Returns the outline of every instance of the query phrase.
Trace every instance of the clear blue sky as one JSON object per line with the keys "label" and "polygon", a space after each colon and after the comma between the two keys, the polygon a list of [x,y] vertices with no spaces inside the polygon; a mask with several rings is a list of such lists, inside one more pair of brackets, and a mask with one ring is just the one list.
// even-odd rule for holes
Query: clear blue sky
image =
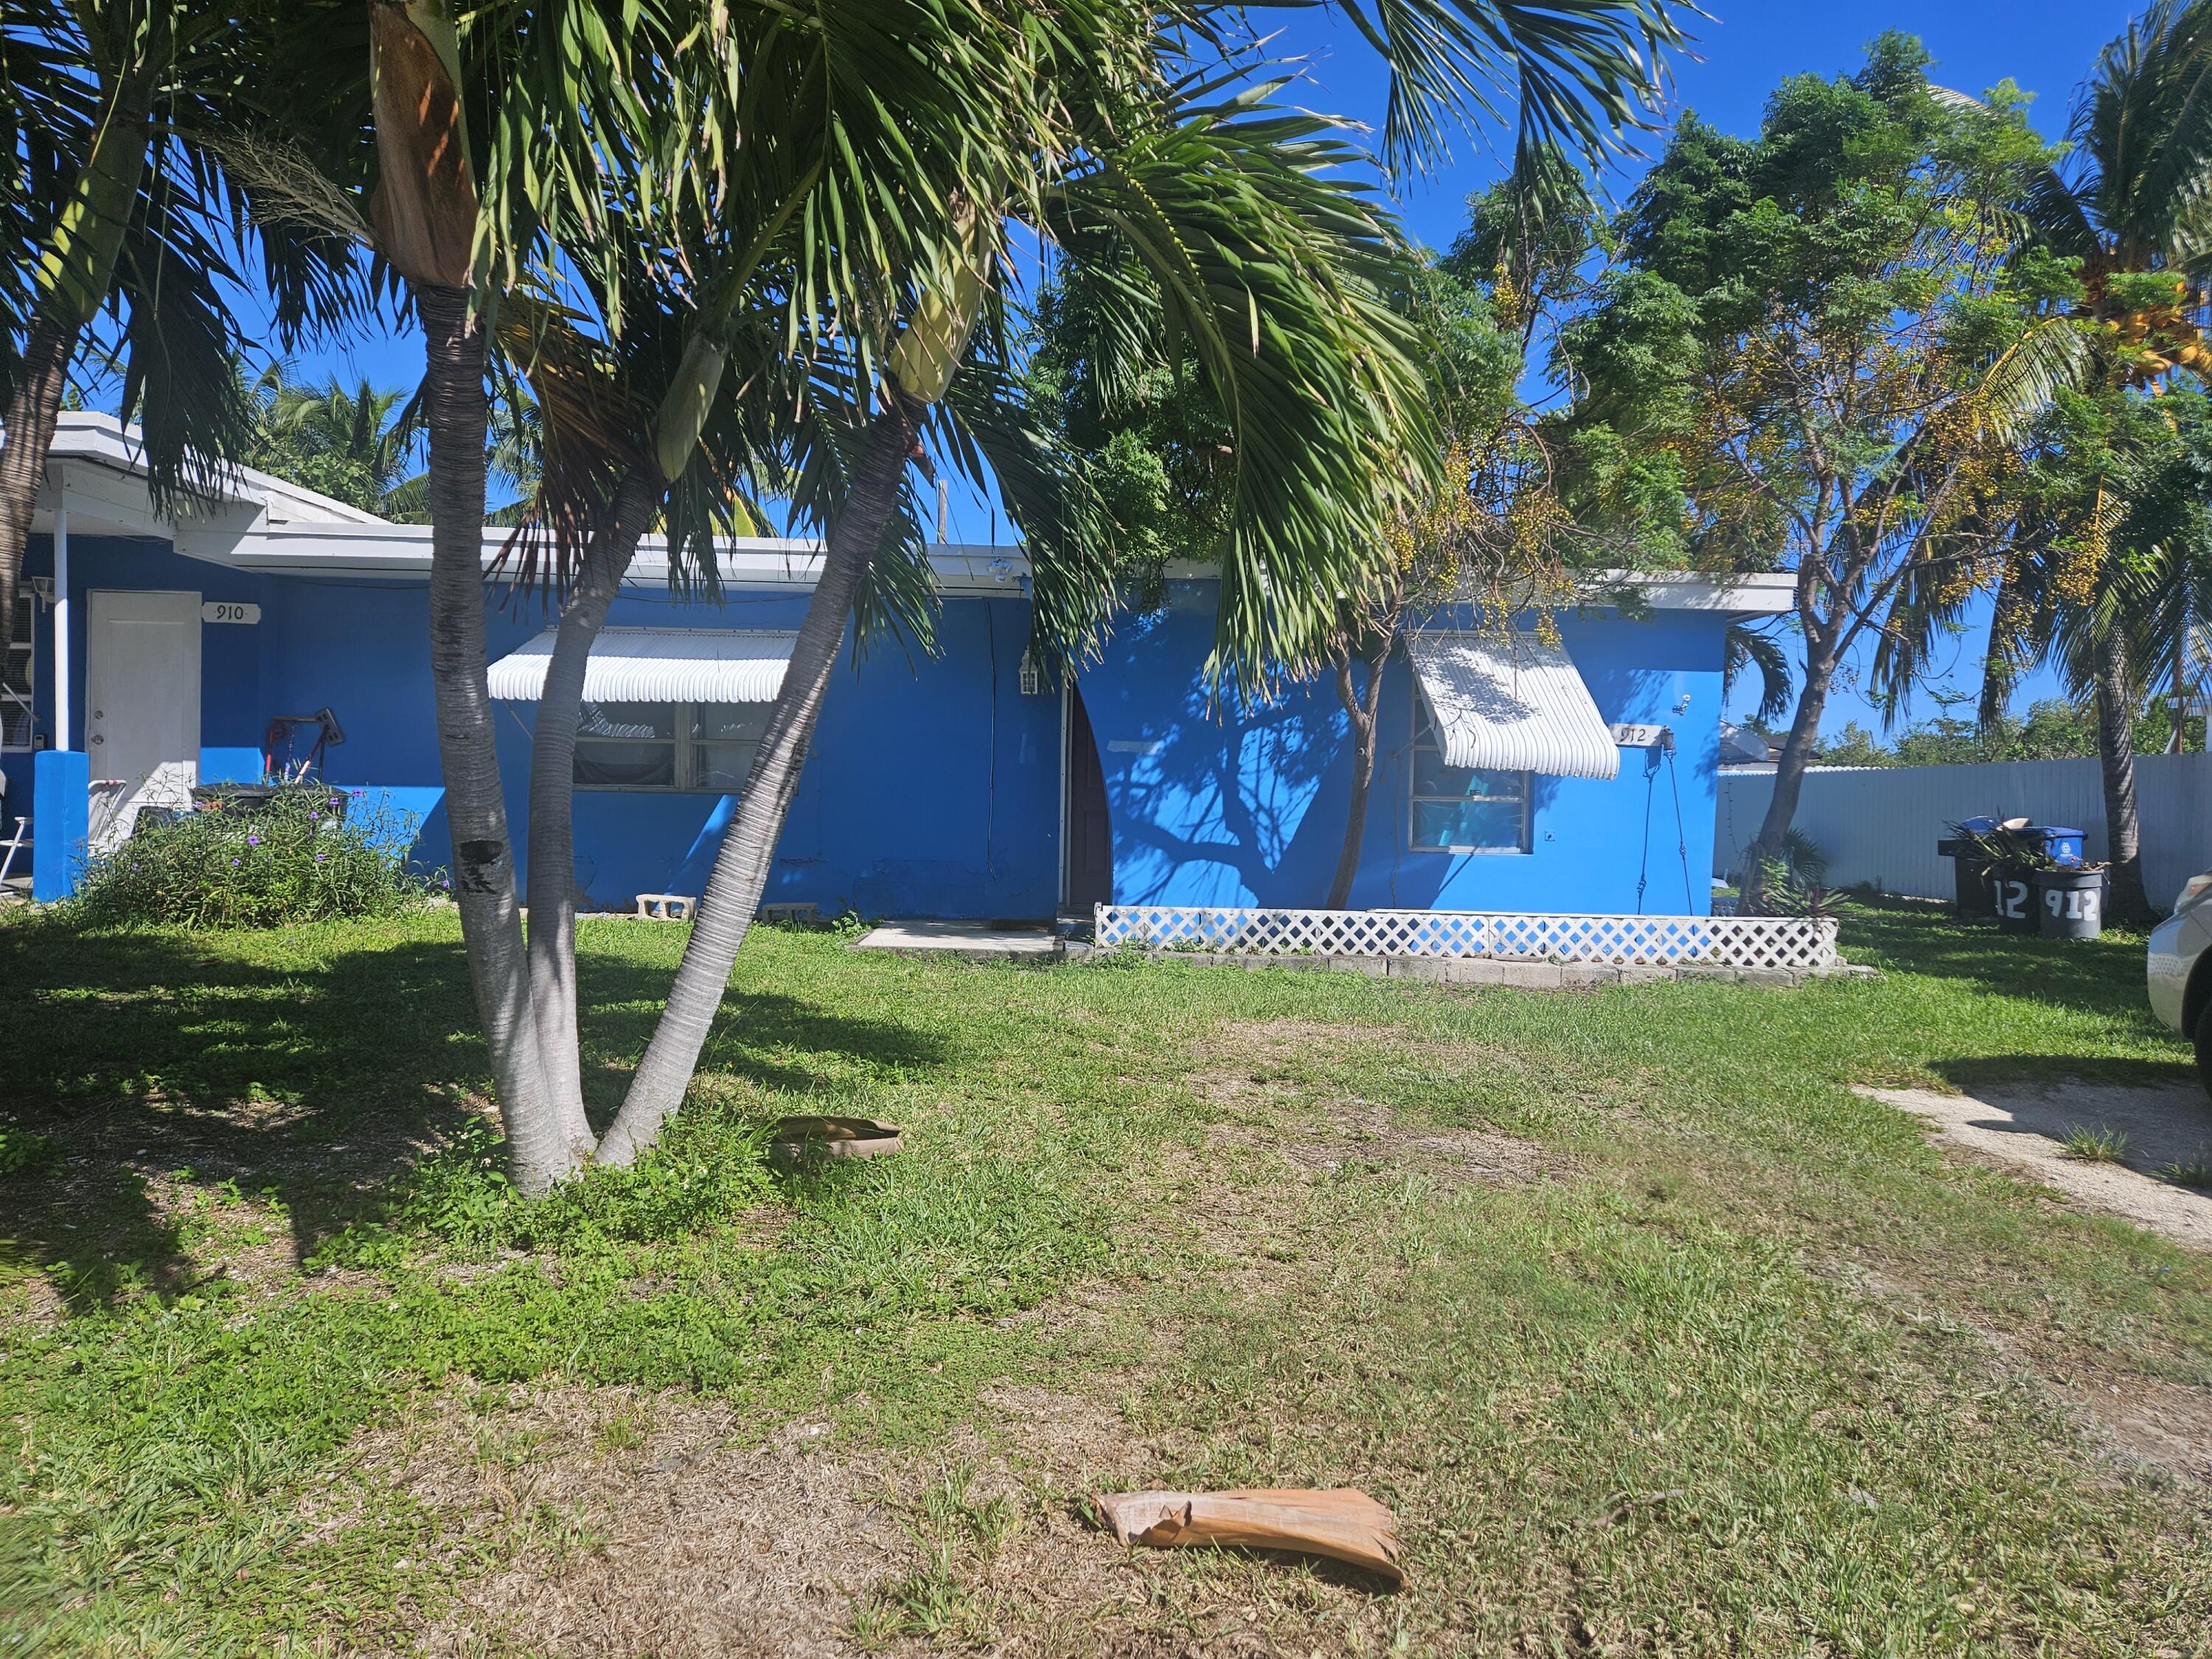
{"label": "clear blue sky", "polygon": [[[2036,97],[2032,117],[2049,137],[2061,136],[2075,88],[2103,45],[2124,29],[2135,8],[2112,0],[1948,0],[1802,3],[1798,0],[1708,0],[1715,16],[1698,26],[1692,58],[1677,62],[1674,100],[1732,132],[1753,132],[1768,93],[1790,73],[1844,73],[1856,63],[1867,40],[1893,27],[1919,34],[1937,61],[1933,74],[1945,84],[1978,93],[2008,77]],[[1283,29],[1276,50],[1309,57],[1315,88],[1298,101],[1379,125],[1384,105],[1384,79],[1355,32],[1333,9],[1261,15]],[[1509,132],[1461,137],[1450,163],[1401,189],[1399,206],[1413,234],[1433,246],[1448,246],[1463,221],[1465,198],[1495,179]],[[364,339],[304,356],[300,366],[310,374],[365,372],[384,384],[410,383],[420,374],[419,347],[403,336]],[[1958,642],[1945,676],[1936,681],[1971,694],[1978,686],[1983,620]],[[1005,528],[988,503],[955,504],[954,535],[981,540]],[[1838,690],[1822,724],[1832,732],[1853,718],[1873,726],[1879,722],[1854,690]],[[2046,675],[2024,685],[2015,706],[2056,689]],[[1626,194],[1642,163],[1631,160],[1611,185],[1616,197]],[[1935,712],[1924,693],[1916,702],[1913,718]]]}

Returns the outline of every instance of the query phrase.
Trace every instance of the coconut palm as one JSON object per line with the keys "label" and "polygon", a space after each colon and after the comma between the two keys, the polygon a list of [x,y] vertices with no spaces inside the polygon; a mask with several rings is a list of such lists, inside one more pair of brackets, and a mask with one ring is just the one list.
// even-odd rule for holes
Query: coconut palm
{"label": "coconut palm", "polygon": [[[1323,120],[1272,106],[1273,85],[1225,93],[1231,78],[1161,73],[1104,88],[1080,59],[1043,66],[1070,131],[1041,177],[1009,178],[1007,196],[979,217],[972,264],[956,259],[911,312],[885,363],[878,412],[827,538],[821,578],[748,786],[726,836],[664,1015],[599,1157],[621,1163],[652,1140],[687,1088],[758,900],[829,672],[854,600],[874,574],[915,442],[948,398],[991,292],[992,256],[1008,216],[1093,267],[1126,273],[1127,330],[1163,312],[1224,410],[1237,466],[1220,559],[1217,666],[1246,681],[1264,678],[1272,662],[1314,660],[1337,623],[1340,600],[1373,596],[1385,575],[1392,508],[1432,480],[1441,463],[1406,326],[1385,298],[1404,274],[1389,224],[1342,180],[1346,154]],[[1680,39],[1662,5],[1590,0],[1541,9],[1389,0],[1374,17],[1352,9],[1394,74],[1387,152],[1416,161],[1440,143],[1439,114],[1482,102],[1475,76],[1504,74],[1519,90],[1523,155],[1573,138],[1589,145],[1650,97],[1659,46]],[[1095,614],[1111,600],[1112,568],[1099,550],[1068,546],[1066,567],[1038,561],[1040,607]]]}
{"label": "coconut palm", "polygon": [[122,414],[137,420],[156,502],[205,486],[219,462],[240,457],[254,434],[252,403],[229,368],[241,340],[226,298],[242,278],[240,253],[256,250],[283,339],[348,319],[359,304],[345,243],[270,213],[224,163],[228,146],[271,115],[261,58],[269,37],[252,8],[207,7],[178,0],[15,0],[0,18],[0,54],[8,75],[0,109],[12,166],[0,192],[0,230],[9,249],[3,300],[9,325],[0,362],[0,615],[11,607],[31,518],[72,367],[89,340],[123,365]]}

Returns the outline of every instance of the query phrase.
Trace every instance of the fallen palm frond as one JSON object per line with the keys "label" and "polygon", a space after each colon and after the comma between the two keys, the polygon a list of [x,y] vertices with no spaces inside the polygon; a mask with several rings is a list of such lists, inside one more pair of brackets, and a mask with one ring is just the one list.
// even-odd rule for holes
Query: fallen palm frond
{"label": "fallen palm frond", "polygon": [[1209,1493],[1141,1492],[1097,1496],[1094,1501],[1124,1547],[1220,1547],[1276,1549],[1327,1557],[1373,1571],[1397,1588],[1406,1583],[1401,1547],[1395,1534],[1395,1516],[1388,1508],[1355,1488],[1324,1490],[1243,1489]]}

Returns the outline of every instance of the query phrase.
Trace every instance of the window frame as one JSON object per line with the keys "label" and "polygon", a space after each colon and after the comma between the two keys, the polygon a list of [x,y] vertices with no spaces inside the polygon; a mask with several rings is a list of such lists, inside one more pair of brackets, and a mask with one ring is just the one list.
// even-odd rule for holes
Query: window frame
{"label": "window frame", "polygon": [[[703,703],[696,701],[639,704],[672,710],[672,736],[667,738],[597,738],[580,733],[575,743],[579,757],[586,744],[598,742],[665,745],[673,750],[671,784],[648,784],[586,782],[575,779],[574,760],[571,770],[572,787],[577,791],[600,793],[733,795],[742,791],[699,784],[698,750],[713,745],[749,740],[697,738],[693,734],[698,710],[704,708],[767,707],[744,703]],[[751,739],[757,752],[760,739]]]}
{"label": "window frame", "polygon": [[[1423,752],[1442,756],[1443,746],[1418,689],[1412,698],[1412,732],[1407,752],[1407,801],[1406,844],[1408,853],[1448,856],[1528,856],[1533,849],[1533,817],[1534,773],[1525,769],[1512,772],[1520,786],[1517,796],[1487,794],[1439,795],[1419,791],[1419,757]],[[1425,844],[1416,840],[1419,806],[1424,804],[1459,805],[1469,802],[1503,802],[1516,801],[1520,809],[1516,844],[1509,846],[1447,845]]]}
{"label": "window frame", "polygon": [[8,739],[13,719],[0,719],[0,752],[16,753],[35,752],[37,742],[34,711],[38,665],[38,598],[27,577],[19,585],[15,603],[27,620],[27,632],[20,641],[15,634],[15,617],[10,616],[9,634],[0,647],[0,672],[3,672],[6,657],[20,647],[26,653],[26,680],[20,694],[0,678],[0,705],[20,709],[23,738],[20,743]]}

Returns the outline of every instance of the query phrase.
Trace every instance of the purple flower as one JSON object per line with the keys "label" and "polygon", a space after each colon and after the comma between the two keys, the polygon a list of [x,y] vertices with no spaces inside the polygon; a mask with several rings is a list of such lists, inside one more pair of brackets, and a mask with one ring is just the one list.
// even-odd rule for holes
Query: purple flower
{"label": "purple flower", "polygon": [[325,855],[319,853],[314,855],[315,861],[319,862],[324,861]]}
{"label": "purple flower", "polygon": [[356,788],[350,792],[354,797],[358,798],[363,796],[365,793],[364,790]]}
{"label": "purple flower", "polygon": [[260,845],[260,838],[257,836],[251,836],[247,837],[246,844],[250,847]]}
{"label": "purple flower", "polygon": [[237,859],[234,858],[229,861],[231,866],[234,867],[238,866],[240,861]]}

